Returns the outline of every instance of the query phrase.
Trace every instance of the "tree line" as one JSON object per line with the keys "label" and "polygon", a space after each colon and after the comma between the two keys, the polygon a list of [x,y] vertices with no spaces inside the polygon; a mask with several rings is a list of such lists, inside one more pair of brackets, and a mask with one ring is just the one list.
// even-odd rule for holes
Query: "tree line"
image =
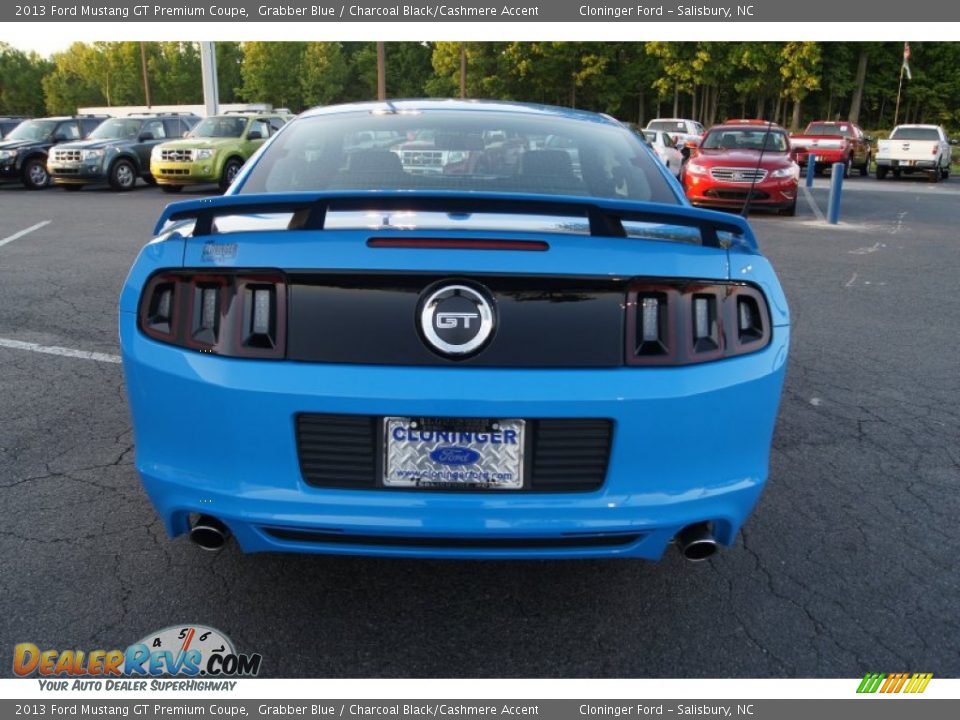
{"label": "tree line", "polygon": [[[763,117],[795,129],[811,119],[846,119],[874,129],[893,126],[904,44],[889,42],[650,42],[392,42],[385,45],[385,82],[388,97],[457,97],[463,84],[466,97],[540,102],[594,110],[642,124],[654,117],[672,116],[696,119],[707,125],[731,117]],[[0,42],[0,114],[69,114],[84,106],[145,105],[142,65],[146,65],[151,101],[157,105],[202,103],[199,47],[193,42],[78,42],[46,59]],[[221,102],[266,102],[295,111],[317,105],[372,99],[377,96],[376,42],[217,42],[216,50]],[[911,79],[903,79],[899,122],[940,123],[955,131],[960,128],[960,42],[911,43]]]}

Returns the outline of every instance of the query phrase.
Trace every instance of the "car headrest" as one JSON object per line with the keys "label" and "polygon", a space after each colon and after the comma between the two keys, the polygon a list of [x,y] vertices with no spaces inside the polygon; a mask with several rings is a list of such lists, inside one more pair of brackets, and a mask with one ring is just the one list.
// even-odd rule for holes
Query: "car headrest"
{"label": "car headrest", "polygon": [[485,149],[483,139],[479,134],[447,133],[438,133],[435,138],[434,145],[437,149],[461,151],[477,151]]}
{"label": "car headrest", "polygon": [[402,165],[398,156],[389,150],[373,149],[364,149],[349,153],[347,157],[347,172],[352,173],[394,175],[402,173]]}
{"label": "car headrest", "polygon": [[573,176],[573,168],[569,154],[562,150],[539,150],[535,151],[527,151],[520,156],[519,167],[519,174],[535,176],[548,176],[564,178]]}

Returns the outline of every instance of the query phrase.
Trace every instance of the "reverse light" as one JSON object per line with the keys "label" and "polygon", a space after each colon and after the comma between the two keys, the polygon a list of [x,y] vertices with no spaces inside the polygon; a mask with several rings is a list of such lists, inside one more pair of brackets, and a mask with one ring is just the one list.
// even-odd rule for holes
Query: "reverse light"
{"label": "reverse light", "polygon": [[281,358],[285,355],[286,287],[284,278],[278,274],[193,273],[186,271],[153,276],[140,296],[139,327],[146,335],[158,341],[204,352],[232,357]]}
{"label": "reverse light", "polygon": [[759,289],[746,283],[722,283],[677,280],[662,283],[638,282],[629,288],[627,298],[626,361],[628,365],[683,365],[710,361],[760,350],[767,346],[771,337],[770,315],[765,298]]}

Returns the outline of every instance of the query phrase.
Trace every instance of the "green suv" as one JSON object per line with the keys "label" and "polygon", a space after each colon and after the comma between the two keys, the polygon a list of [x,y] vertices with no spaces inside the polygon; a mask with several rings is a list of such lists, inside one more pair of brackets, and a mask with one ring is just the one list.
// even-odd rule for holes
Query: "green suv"
{"label": "green suv", "polygon": [[186,185],[217,183],[222,191],[226,190],[245,162],[266,139],[280,129],[291,117],[280,113],[227,113],[206,118],[194,127],[185,139],[160,144],[152,150],[150,166],[151,172],[160,187],[167,192],[179,192]]}
{"label": "green suv", "polygon": [[105,121],[83,141],[62,144],[53,148],[48,155],[47,169],[54,183],[70,190],[77,190],[88,184],[108,183],[114,191],[127,191],[134,189],[138,176],[150,185],[154,182],[150,172],[150,155],[153,148],[168,139],[181,137],[200,121],[194,114],[166,113],[144,113]]}

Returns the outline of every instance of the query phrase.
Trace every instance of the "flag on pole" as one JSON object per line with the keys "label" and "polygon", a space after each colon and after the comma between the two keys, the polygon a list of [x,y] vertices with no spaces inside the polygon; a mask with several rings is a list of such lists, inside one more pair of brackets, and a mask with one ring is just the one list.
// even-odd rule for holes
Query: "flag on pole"
{"label": "flag on pole", "polygon": [[904,45],[902,69],[905,73],[908,80],[912,80],[912,76],[911,71],[909,66],[910,52],[910,47],[908,42],[905,42]]}

